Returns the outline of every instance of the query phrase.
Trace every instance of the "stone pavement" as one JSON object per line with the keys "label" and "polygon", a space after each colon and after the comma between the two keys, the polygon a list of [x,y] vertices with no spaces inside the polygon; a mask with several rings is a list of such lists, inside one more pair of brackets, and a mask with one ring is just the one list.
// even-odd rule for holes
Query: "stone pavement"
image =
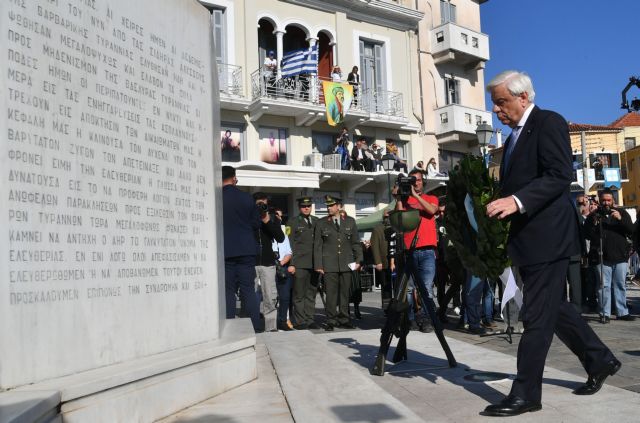
{"label": "stone pavement", "polygon": [[[398,421],[478,422],[491,420],[478,414],[488,403],[496,401],[509,391],[511,380],[486,383],[469,382],[463,377],[478,371],[500,371],[513,375],[519,335],[514,335],[514,343],[509,345],[504,336],[480,337],[454,330],[452,322],[445,333],[460,365],[454,369],[447,368],[443,353],[434,335],[412,332],[408,337],[409,362],[395,366],[383,377],[370,376],[368,372],[377,352],[379,333],[384,317],[380,309],[380,292],[365,292],[361,309],[363,319],[355,322],[359,329],[349,331],[343,330],[327,333],[321,330],[271,333],[258,335],[258,380],[204,402],[168,418],[162,422],[312,422],[316,421],[371,422]],[[578,359],[556,338],[549,353],[543,390],[543,411],[508,419],[519,422],[640,422],[640,319],[634,322],[612,321],[607,325],[598,324],[595,314],[586,316],[593,328],[623,364],[618,374],[607,379],[607,386],[594,397],[580,397],[571,394],[571,390],[580,385],[586,377]],[[629,296],[633,314],[640,312],[640,288],[629,286]],[[322,314],[320,301],[316,310]]]}

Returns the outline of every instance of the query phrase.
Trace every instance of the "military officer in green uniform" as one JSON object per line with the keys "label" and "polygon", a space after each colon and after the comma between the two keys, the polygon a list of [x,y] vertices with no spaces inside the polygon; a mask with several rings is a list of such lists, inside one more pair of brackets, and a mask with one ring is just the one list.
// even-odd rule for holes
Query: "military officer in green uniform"
{"label": "military officer in green uniform", "polygon": [[324,276],[324,282],[326,294],[326,305],[327,323],[324,330],[331,331],[334,327],[355,328],[349,319],[348,308],[352,271],[357,271],[363,258],[363,254],[355,221],[352,217],[340,214],[339,203],[341,199],[326,195],[325,200],[328,210],[328,216],[318,220],[315,227],[314,244],[314,265],[317,272]]}
{"label": "military officer in green uniform", "polygon": [[311,215],[312,198],[308,197],[297,198],[300,214],[290,222],[291,232],[290,238],[293,255],[288,270],[294,276],[293,293],[293,300],[295,329],[320,329],[314,320],[315,308],[315,301],[318,284],[318,276],[313,267],[314,229],[318,218]]}

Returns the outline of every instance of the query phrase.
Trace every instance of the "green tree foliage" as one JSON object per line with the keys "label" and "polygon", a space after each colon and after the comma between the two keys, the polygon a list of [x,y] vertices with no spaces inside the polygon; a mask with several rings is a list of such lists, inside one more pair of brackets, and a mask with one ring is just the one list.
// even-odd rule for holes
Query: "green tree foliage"
{"label": "green tree foliage", "polygon": [[[509,227],[508,221],[489,218],[486,214],[486,205],[499,197],[499,185],[495,178],[490,176],[482,158],[467,154],[449,174],[449,180],[447,184],[447,218],[445,223],[446,231],[456,251],[461,264],[473,274],[481,278],[497,279],[510,263],[506,250]],[[476,221],[478,225],[477,234],[471,226],[465,208],[464,202],[468,193],[471,198]]]}

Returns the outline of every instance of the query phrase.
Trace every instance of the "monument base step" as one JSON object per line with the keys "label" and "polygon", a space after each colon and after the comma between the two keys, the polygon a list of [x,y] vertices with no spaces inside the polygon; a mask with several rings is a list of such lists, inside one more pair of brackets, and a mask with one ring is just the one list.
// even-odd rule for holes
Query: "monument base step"
{"label": "monument base step", "polygon": [[[140,359],[22,387],[0,394],[0,406],[11,410],[11,422],[49,422],[49,420],[35,420],[54,416],[60,411],[59,419],[64,422],[151,422],[255,379],[257,375],[256,364],[255,335],[249,319],[227,320],[220,339]],[[0,421],[5,422],[4,415],[0,413]]]}
{"label": "monument base step", "polygon": [[[369,378],[352,362],[339,355],[327,344],[327,340],[308,331],[292,331],[264,335],[260,338],[266,345],[294,420],[298,422],[306,422],[359,421],[362,416],[367,416],[367,421],[424,422],[419,416]],[[344,332],[345,337],[349,337],[349,332]]]}

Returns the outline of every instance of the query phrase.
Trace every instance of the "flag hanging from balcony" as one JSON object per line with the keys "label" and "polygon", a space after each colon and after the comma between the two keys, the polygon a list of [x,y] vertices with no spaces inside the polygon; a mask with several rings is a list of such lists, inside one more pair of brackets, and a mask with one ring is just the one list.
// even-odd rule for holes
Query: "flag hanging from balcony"
{"label": "flag hanging from balcony", "polygon": [[326,110],[327,121],[330,126],[335,126],[342,123],[353,101],[353,86],[347,83],[334,82],[328,81],[323,81],[322,84]]}
{"label": "flag hanging from balcony", "polygon": [[318,48],[317,44],[310,48],[305,48],[288,52],[283,55],[281,66],[281,71],[282,77],[289,77],[301,74],[317,74],[318,56]]}

